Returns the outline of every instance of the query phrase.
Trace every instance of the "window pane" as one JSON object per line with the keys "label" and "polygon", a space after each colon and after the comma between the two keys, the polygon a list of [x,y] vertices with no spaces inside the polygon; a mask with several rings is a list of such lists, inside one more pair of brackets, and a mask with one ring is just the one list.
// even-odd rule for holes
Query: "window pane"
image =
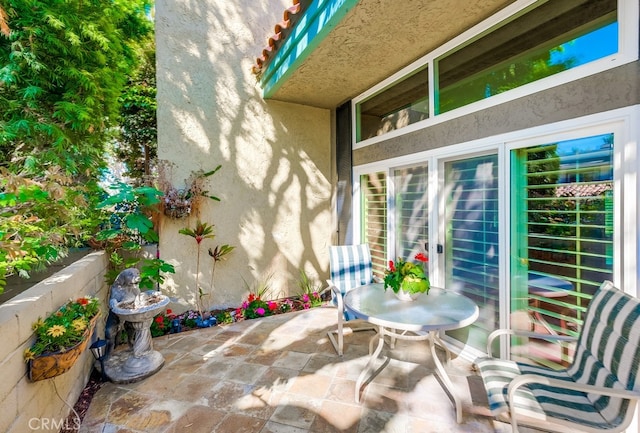
{"label": "window pane", "polygon": [[446,163],[445,167],[447,202],[445,213],[446,234],[445,257],[445,287],[467,296],[477,304],[480,310],[480,316],[472,326],[459,330],[446,333],[480,350],[485,351],[487,335],[499,326],[498,241],[498,158],[496,154]]}
{"label": "window pane", "polygon": [[406,260],[412,260],[418,252],[427,255],[428,249],[428,217],[429,213],[428,198],[428,171],[427,166],[414,167],[395,170],[394,175],[396,188],[395,207],[396,242],[395,255]]}
{"label": "window pane", "polygon": [[374,276],[375,275],[383,279],[386,262],[387,240],[387,184],[385,171],[361,176],[360,181],[361,190],[362,228],[361,238],[364,243],[368,243],[371,251]]}
{"label": "window pane", "polygon": [[356,105],[357,129],[357,142],[398,129],[429,117],[428,80],[428,72],[426,66],[388,88]]}
{"label": "window pane", "polygon": [[[526,326],[539,332],[577,335],[587,304],[604,279],[612,279],[613,237],[613,134],[608,134],[581,139],[541,145],[513,151],[513,177],[519,180],[512,193],[512,249],[515,253],[512,263],[512,317],[519,317]],[[514,355],[529,358],[547,365],[565,365],[571,356],[571,348],[531,343],[513,346]]]}
{"label": "window pane", "polygon": [[437,69],[436,114],[440,114],[558,73],[616,53],[618,46],[617,0],[564,0],[547,2],[485,35],[465,46],[436,60]]}

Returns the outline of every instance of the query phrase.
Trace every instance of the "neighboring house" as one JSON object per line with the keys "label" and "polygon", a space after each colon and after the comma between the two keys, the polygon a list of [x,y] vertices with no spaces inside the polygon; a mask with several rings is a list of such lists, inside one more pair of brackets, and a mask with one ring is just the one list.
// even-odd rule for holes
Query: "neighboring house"
{"label": "neighboring house", "polygon": [[[202,216],[215,221],[220,241],[239,247],[217,273],[214,303],[235,303],[243,296],[242,277],[249,281],[273,274],[277,289],[291,290],[299,268],[324,279],[328,270],[327,248],[329,244],[368,242],[379,274],[389,259],[427,252],[431,283],[467,294],[479,304],[482,313],[475,325],[450,337],[470,354],[482,349],[488,332],[535,308],[555,331],[573,332],[590,297],[604,278],[638,295],[638,142],[640,134],[639,0],[487,1],[447,0],[237,1],[209,0],[159,0],[156,5],[157,19],[159,156],[177,162],[184,178],[191,169],[224,164],[214,190],[223,200],[206,207]],[[175,234],[180,225],[170,221],[161,231],[161,253],[180,264],[176,280],[191,286],[195,255],[188,242]]]}

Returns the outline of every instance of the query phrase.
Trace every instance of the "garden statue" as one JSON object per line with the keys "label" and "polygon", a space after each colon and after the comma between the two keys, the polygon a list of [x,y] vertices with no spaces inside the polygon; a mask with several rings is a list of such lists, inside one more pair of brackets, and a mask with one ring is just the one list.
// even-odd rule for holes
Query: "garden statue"
{"label": "garden statue", "polygon": [[135,268],[128,268],[121,272],[116,279],[110,289],[109,306],[109,312],[105,328],[105,335],[107,342],[107,346],[106,355],[108,356],[112,350],[116,347],[119,341],[120,333],[124,330],[127,335],[129,345],[133,346],[133,329],[130,323],[121,321],[117,315],[112,311],[112,307],[121,302],[131,302],[141,293],[138,284],[140,281],[140,272]]}
{"label": "garden statue", "polygon": [[126,333],[129,344],[128,350],[112,351],[108,353],[104,368],[105,375],[112,381],[116,383],[132,383],[152,375],[161,369],[164,364],[164,358],[160,353],[154,350],[150,328],[153,319],[169,302],[169,298],[157,291],[140,292],[138,285],[140,278],[137,269],[130,268],[121,272],[111,288],[109,304],[111,324],[107,321],[106,337],[113,350],[119,333],[123,328]]}

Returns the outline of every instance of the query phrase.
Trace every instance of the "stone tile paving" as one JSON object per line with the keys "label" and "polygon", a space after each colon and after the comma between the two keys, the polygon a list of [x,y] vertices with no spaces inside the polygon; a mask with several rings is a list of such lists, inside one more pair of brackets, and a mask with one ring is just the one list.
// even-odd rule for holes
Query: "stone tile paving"
{"label": "stone tile paving", "polygon": [[175,432],[214,433],[313,433],[349,432],[356,433],[385,432],[423,433],[434,432],[509,432],[510,426],[490,419],[487,408],[472,404],[470,390],[475,382],[469,363],[455,358],[448,369],[464,405],[464,423],[457,425],[452,404],[433,375],[433,365],[424,343],[402,341],[391,351],[392,359],[386,367],[365,389],[360,404],[355,403],[355,381],[368,359],[368,342],[373,332],[361,332],[348,335],[345,341],[345,355],[341,358],[336,355],[326,336],[327,330],[335,326],[337,316],[335,308],[324,307],[155,338],[153,346],[165,356],[165,365],[157,374],[137,383],[122,385],[107,383],[95,396],[78,433],[171,433]]}

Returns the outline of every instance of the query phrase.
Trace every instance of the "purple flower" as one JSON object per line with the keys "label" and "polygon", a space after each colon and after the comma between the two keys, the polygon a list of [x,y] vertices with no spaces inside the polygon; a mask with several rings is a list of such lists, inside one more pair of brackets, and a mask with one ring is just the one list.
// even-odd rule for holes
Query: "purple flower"
{"label": "purple flower", "polygon": [[246,301],[245,300],[242,304],[242,308],[245,309],[247,309],[249,305],[250,304]]}

